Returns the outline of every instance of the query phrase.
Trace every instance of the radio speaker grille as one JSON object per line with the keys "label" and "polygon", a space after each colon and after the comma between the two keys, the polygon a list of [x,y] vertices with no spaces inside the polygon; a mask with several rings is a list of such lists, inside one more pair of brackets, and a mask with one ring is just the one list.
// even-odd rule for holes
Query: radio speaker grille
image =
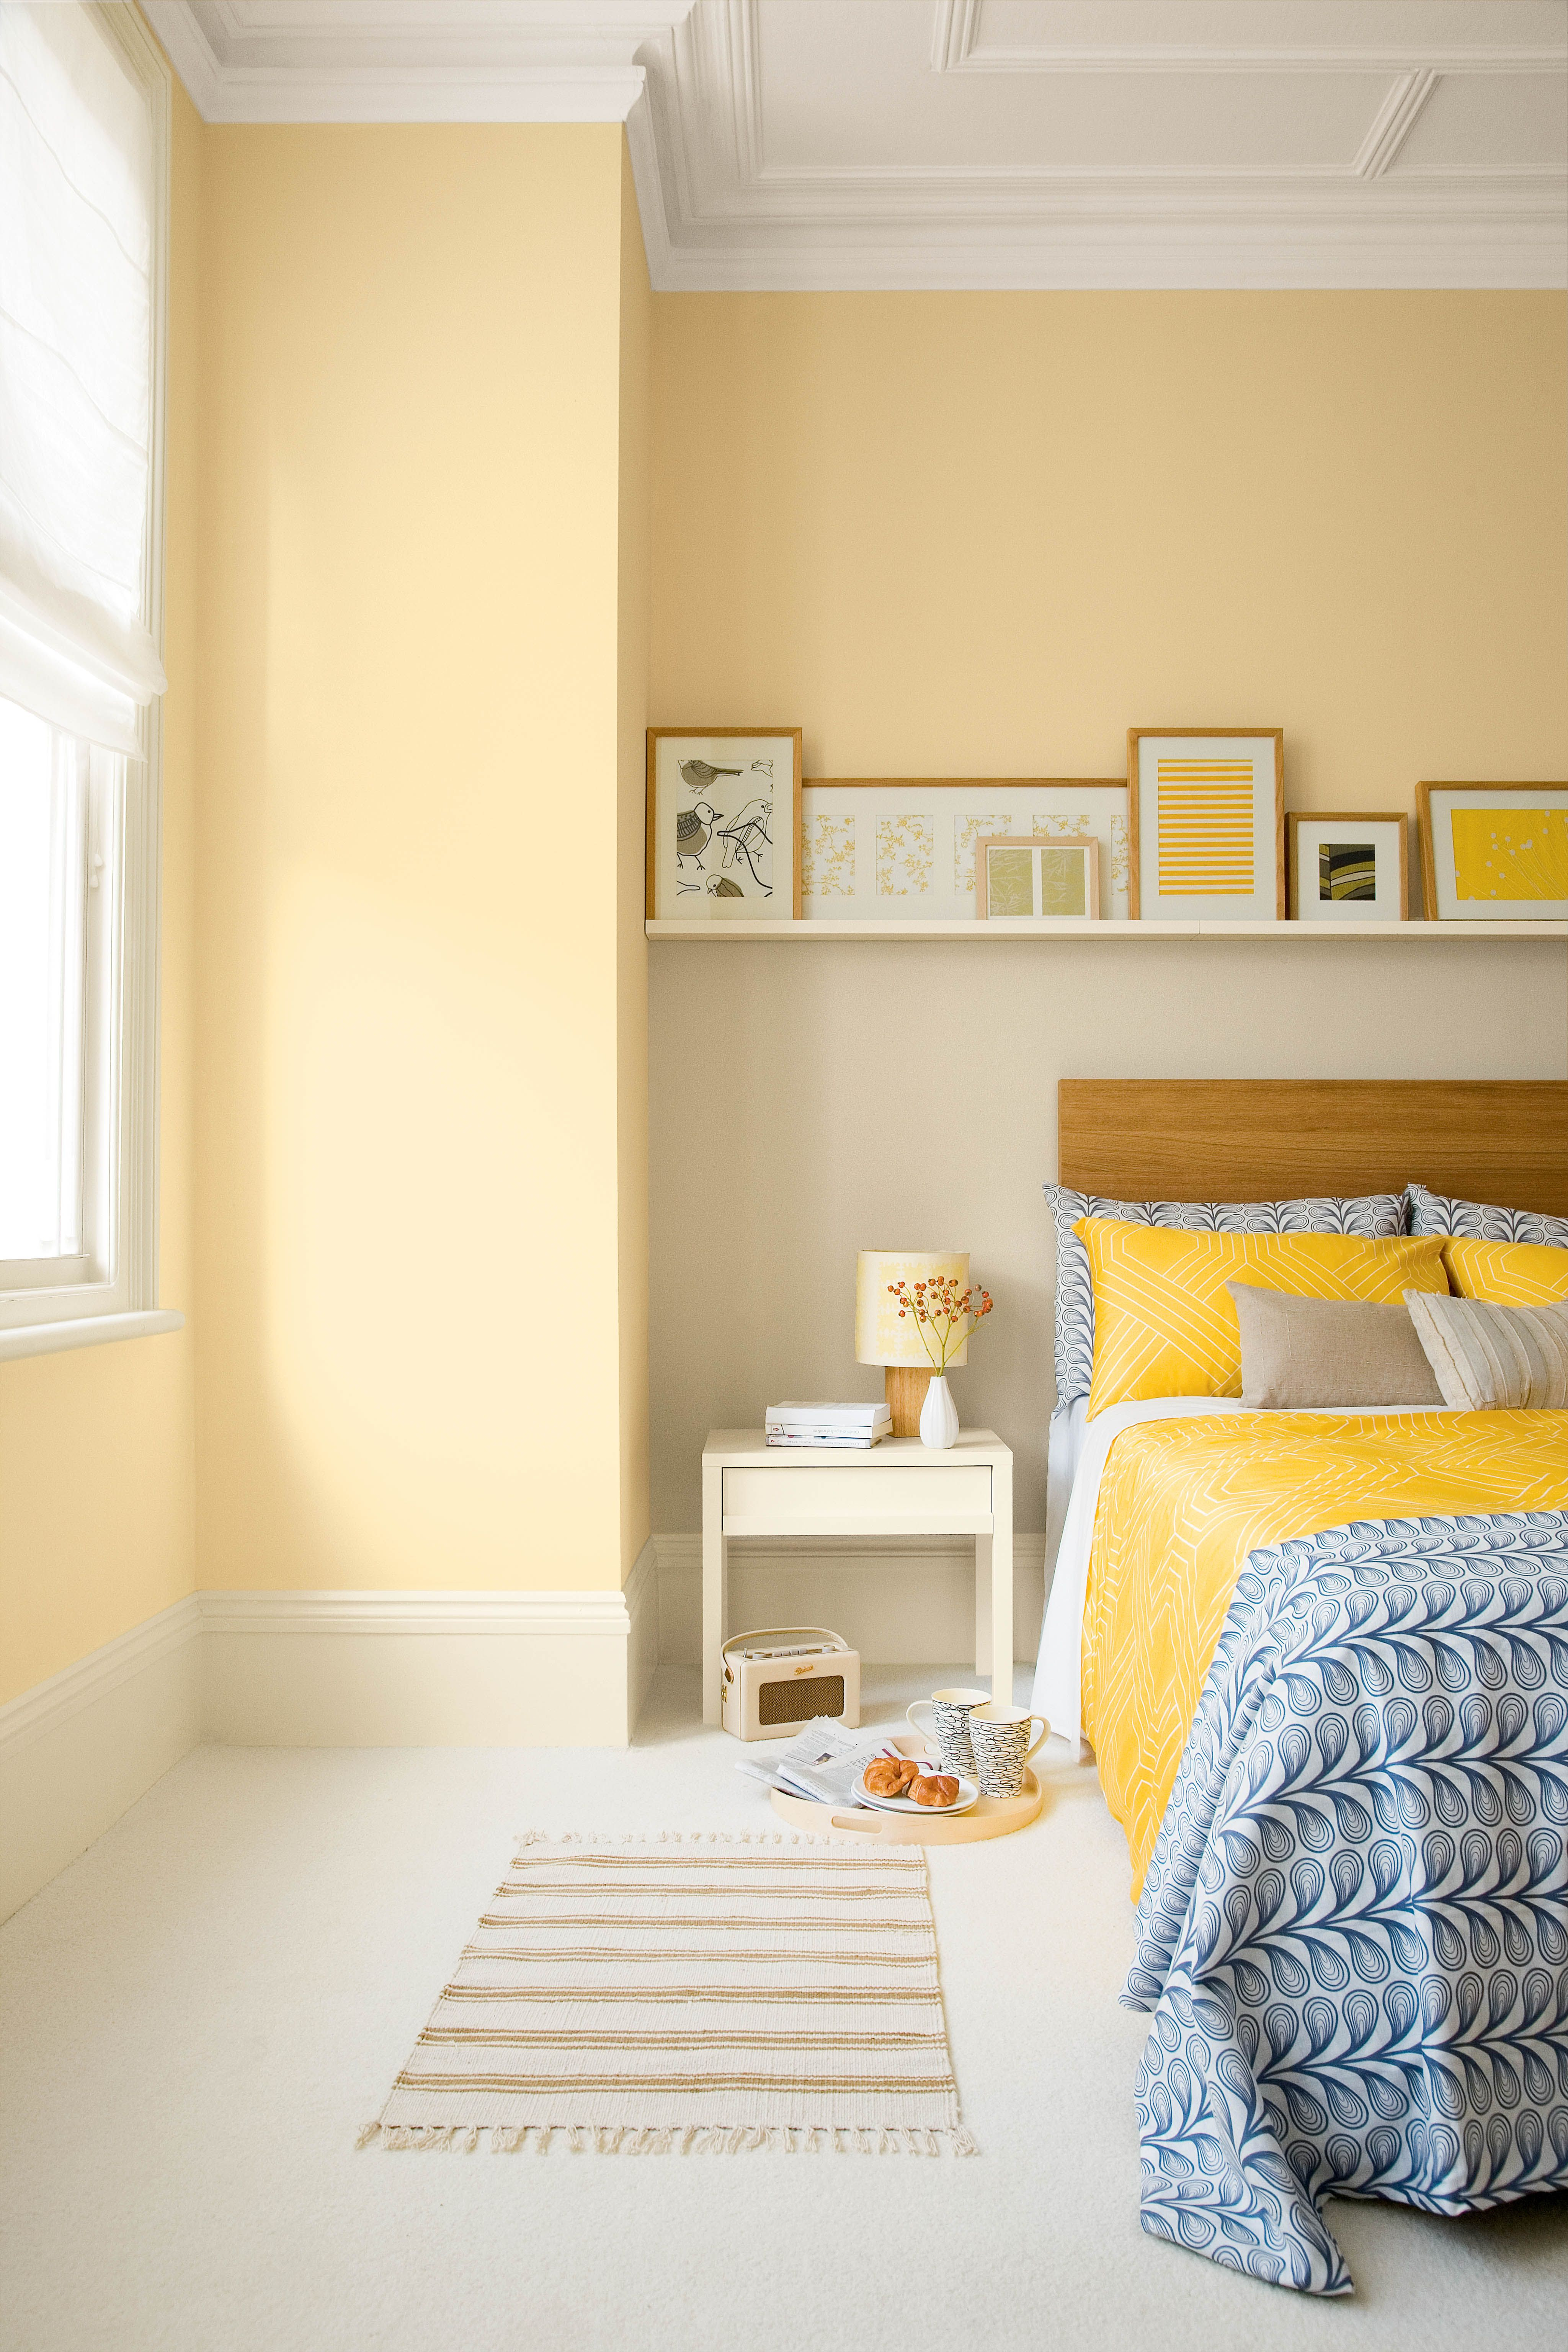
{"label": "radio speaker grille", "polygon": [[763,1683],[758,1693],[758,1720],[763,1727],[808,1721],[818,1716],[841,1717],[845,1707],[845,1687],[843,1675]]}

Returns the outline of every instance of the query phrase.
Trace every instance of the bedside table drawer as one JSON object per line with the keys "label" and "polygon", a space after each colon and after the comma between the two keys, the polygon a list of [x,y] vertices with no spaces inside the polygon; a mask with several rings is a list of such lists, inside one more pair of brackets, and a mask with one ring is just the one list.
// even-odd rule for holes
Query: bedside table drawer
{"label": "bedside table drawer", "polygon": [[723,1471],[723,1528],[725,1535],[901,1533],[989,1533],[992,1528],[992,1474],[989,1465],[882,1468],[856,1465],[729,1469]]}

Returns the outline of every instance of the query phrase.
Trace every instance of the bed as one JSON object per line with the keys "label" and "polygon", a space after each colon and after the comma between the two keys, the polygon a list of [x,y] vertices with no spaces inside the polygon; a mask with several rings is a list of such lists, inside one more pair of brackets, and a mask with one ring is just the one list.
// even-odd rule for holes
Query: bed
{"label": "bed", "polygon": [[[1088,1416],[1081,1395],[1054,1422],[1056,1561],[1034,1698],[1057,1732],[1093,1745],[1108,1801],[1129,1832],[1139,1946],[1122,2000],[1153,2016],[1138,2085],[1146,2230],[1256,2276],[1323,2294],[1352,2285],[1321,2209],[1329,2197],[1382,2198],[1457,2215],[1568,2182],[1568,1413],[1407,1410],[1248,1412],[1229,1397],[1143,1397]],[[1407,1181],[1515,1212],[1568,1214],[1568,1086],[1063,1082],[1058,1104],[1062,1184],[1120,1202],[1254,1202],[1401,1193]]]}

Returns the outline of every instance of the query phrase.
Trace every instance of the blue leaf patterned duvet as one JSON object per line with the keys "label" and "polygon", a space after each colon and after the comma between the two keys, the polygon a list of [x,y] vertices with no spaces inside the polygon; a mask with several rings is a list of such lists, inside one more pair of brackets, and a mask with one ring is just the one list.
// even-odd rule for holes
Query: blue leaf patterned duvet
{"label": "blue leaf patterned duvet", "polygon": [[1154,2016],[1138,2082],[1146,2231],[1259,2278],[1325,2294],[1350,2293],[1351,2278],[1321,2211],[1332,2196],[1388,2200],[1457,2215],[1568,2183],[1568,1511],[1360,1524],[1254,1551],[1238,1579],[1147,1876],[1138,1916],[1139,1950],[1122,2000]]}

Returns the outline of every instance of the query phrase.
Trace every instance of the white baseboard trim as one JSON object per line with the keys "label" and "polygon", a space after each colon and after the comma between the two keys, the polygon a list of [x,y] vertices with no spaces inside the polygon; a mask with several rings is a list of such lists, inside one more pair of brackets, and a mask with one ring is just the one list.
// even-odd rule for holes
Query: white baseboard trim
{"label": "white baseboard trim", "polygon": [[[647,1540],[621,1592],[201,1591],[177,1602],[0,1708],[0,1919],[9,1915],[96,1839],[187,1750],[203,1740],[256,1746],[625,1746],[659,1663],[700,1660],[700,1537],[665,1534]],[[890,1664],[954,1663],[971,1654],[975,1631],[973,1549],[963,1542],[874,1540],[838,1544],[771,1541],[736,1546],[731,1559],[731,1624],[816,1622],[836,1626],[869,1659]],[[1019,1656],[1033,1656],[1043,1605],[1043,1537],[1015,1537],[1015,1607]]]}
{"label": "white baseboard trim", "polygon": [[653,1547],[647,1544],[622,1591],[465,1592],[331,1591],[200,1592],[204,1737],[230,1746],[626,1745],[650,1677],[658,1597]]}
{"label": "white baseboard trim", "polygon": [[196,1596],[203,1632],[216,1634],[437,1636],[543,1635],[590,1639],[626,1633],[627,1613],[625,1592],[487,1592],[344,1591],[233,1591],[205,1589]]}
{"label": "white baseboard trim", "polygon": [[93,1843],[201,1738],[200,1614],[196,1598],[188,1596],[0,1708],[0,1920],[8,1916]]}
{"label": "white baseboard trim", "polygon": [[0,1707],[0,1757],[11,1758],[37,1738],[55,1730],[85,1708],[101,1701],[122,1684],[145,1672],[164,1654],[183,1649],[199,1631],[201,1612],[199,1595],[183,1598]]}
{"label": "white baseboard trim", "polygon": [[626,1736],[629,1740],[660,1661],[659,1591],[656,1546],[651,1535],[647,1540],[627,1579],[623,1596],[627,1622],[626,1650]]}
{"label": "white baseboard trim", "polygon": [[[866,1659],[883,1664],[954,1663],[973,1656],[976,1643],[973,1543],[953,1538],[755,1539],[731,1545],[729,1621],[732,1631],[788,1624],[823,1624],[841,1633]],[[663,1663],[700,1664],[701,1535],[660,1533],[653,1538],[658,1567],[660,1658]],[[1014,1538],[1015,1650],[1018,1659],[1032,1662],[1037,1654],[1045,1599],[1045,1536],[1025,1533]],[[981,1595],[983,1629],[988,1640],[989,1593]]]}
{"label": "white baseboard trim", "polygon": [[646,1543],[621,1592],[200,1591],[176,1603],[0,1708],[0,1919],[9,1916],[95,1840],[188,1750],[202,1741],[263,1746],[626,1746],[659,1659],[658,1579],[653,1541]]}

